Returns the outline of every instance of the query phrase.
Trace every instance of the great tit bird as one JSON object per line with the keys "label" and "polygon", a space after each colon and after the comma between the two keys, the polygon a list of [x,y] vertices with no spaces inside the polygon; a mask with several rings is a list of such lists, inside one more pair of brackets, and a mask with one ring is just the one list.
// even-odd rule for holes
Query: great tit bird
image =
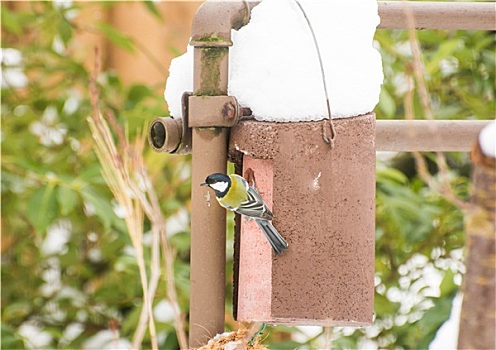
{"label": "great tit bird", "polygon": [[234,174],[230,175],[215,173],[208,176],[202,186],[207,186],[214,190],[217,200],[222,207],[240,214],[254,219],[268,240],[276,254],[280,254],[288,248],[288,244],[271,223],[273,215],[266,204],[258,193],[256,189],[249,185],[247,181],[242,177]]}

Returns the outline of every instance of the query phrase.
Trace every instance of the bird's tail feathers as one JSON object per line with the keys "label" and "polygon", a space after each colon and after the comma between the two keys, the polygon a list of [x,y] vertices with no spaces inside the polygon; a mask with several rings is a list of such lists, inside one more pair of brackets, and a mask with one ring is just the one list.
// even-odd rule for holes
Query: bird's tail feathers
{"label": "bird's tail feathers", "polygon": [[286,241],[279,233],[271,223],[270,221],[266,220],[258,219],[254,219],[268,240],[276,254],[280,254],[289,247]]}

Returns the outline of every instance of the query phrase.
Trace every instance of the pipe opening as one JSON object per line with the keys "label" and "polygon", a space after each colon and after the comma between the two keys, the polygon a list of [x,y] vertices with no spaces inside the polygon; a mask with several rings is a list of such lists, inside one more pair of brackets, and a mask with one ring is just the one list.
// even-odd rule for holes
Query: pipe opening
{"label": "pipe opening", "polygon": [[154,122],[151,127],[150,133],[150,137],[152,144],[155,148],[160,149],[164,146],[166,138],[167,135],[166,130],[163,124],[159,122]]}
{"label": "pipe opening", "polygon": [[182,125],[182,119],[174,119],[170,117],[165,118],[159,117],[151,122],[148,132],[148,142],[155,151],[160,152],[176,153],[180,145],[181,145],[183,128]]}

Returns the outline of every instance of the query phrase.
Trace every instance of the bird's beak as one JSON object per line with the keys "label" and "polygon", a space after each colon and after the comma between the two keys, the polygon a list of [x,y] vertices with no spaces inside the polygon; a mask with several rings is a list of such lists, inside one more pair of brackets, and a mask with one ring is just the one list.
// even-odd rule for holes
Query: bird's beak
{"label": "bird's beak", "polygon": [[199,185],[201,186],[207,186],[209,185],[205,182],[204,182]]}

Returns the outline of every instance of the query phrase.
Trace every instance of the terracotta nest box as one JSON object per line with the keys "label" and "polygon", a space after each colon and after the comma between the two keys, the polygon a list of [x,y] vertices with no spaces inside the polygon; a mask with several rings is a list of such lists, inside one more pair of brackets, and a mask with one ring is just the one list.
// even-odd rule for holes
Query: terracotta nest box
{"label": "terracotta nest box", "polygon": [[238,217],[235,238],[235,262],[234,311],[237,321],[262,322],[293,325],[357,326],[370,325],[373,320],[375,229],[375,120],[374,113],[350,118],[333,120],[337,136],[334,149],[325,142],[322,133],[323,122],[274,123],[270,122],[242,121],[232,128],[229,141],[229,159],[236,164],[236,171],[257,187],[258,191],[271,208],[274,215],[273,224],[290,245],[284,253],[276,256],[255,223]]}

